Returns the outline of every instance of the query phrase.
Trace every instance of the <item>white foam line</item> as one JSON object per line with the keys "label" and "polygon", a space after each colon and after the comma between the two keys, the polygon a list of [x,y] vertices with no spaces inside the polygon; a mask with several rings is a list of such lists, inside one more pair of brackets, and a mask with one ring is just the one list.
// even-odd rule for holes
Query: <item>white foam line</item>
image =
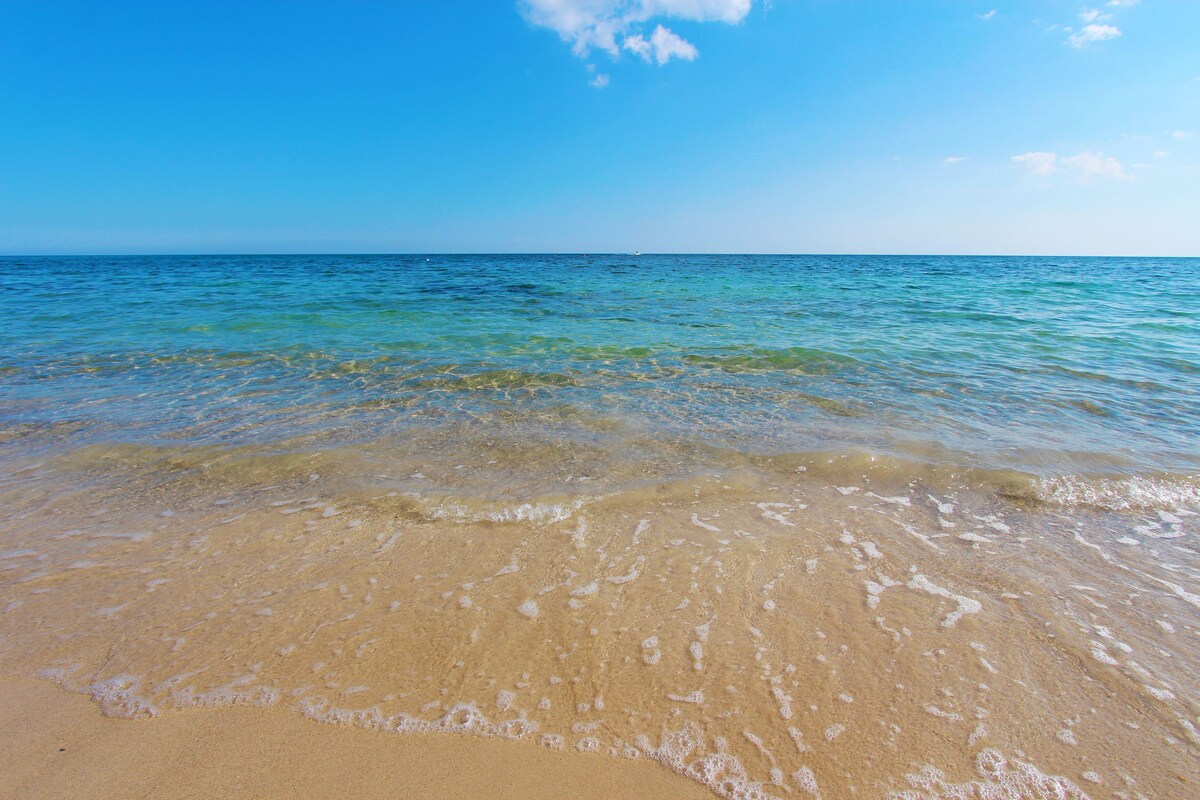
{"label": "white foam line", "polygon": [[704,701],[703,691],[697,690],[687,695],[667,694],[667,698],[674,702],[703,705]]}
{"label": "white foam line", "polygon": [[1179,597],[1195,607],[1200,608],[1200,595],[1192,594],[1188,592],[1180,585],[1151,576],[1147,576],[1169,588],[1175,594]]}
{"label": "white foam line", "polygon": [[883,512],[876,509],[867,509],[875,513],[880,514],[900,527],[906,532],[926,545],[935,550],[941,549],[932,541],[930,537],[918,531],[910,525],[899,520]]}
{"label": "white foam line", "polygon": [[977,613],[983,608],[979,601],[964,596],[956,595],[944,588],[934,584],[923,575],[918,574],[907,584],[909,588],[916,589],[952,600],[958,604],[958,608],[949,614],[941,623],[942,627],[953,627],[964,615]]}
{"label": "white foam line", "polygon": [[940,514],[945,515],[949,515],[953,514],[955,510],[955,506],[949,503],[945,503],[930,493],[927,497],[936,505]]}
{"label": "white foam line", "polygon": [[775,521],[782,525],[790,527],[796,527],[796,524],[787,519],[786,515],[773,510],[777,508],[786,509],[789,513],[794,508],[790,505],[785,503],[769,502],[757,503],[756,507],[760,510],[763,517]]}
{"label": "white foam line", "polygon": [[619,585],[633,581],[639,577],[639,565],[642,561],[640,560],[632,565],[629,572],[625,575],[621,576],[610,576],[606,578],[607,581]]}

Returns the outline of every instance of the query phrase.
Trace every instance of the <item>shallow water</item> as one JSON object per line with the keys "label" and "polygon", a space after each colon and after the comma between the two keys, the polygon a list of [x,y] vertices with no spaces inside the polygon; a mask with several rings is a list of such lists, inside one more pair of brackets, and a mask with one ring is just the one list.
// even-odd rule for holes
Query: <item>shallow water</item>
{"label": "shallow water", "polygon": [[251,703],[297,709],[317,719],[397,731],[455,730],[525,738],[548,746],[658,760],[730,797],[849,796],[1190,797],[1199,778],[1200,482],[1200,261],[1126,259],[517,256],[20,259],[0,264],[0,670],[45,676],[95,697],[109,713],[140,716],[191,706]]}

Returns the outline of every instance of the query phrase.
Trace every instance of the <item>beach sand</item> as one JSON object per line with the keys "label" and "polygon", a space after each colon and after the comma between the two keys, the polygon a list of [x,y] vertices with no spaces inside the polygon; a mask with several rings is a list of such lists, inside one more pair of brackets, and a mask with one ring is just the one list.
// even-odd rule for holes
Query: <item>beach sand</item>
{"label": "beach sand", "polygon": [[7,679],[0,684],[0,797],[25,800],[35,798],[208,798],[231,797],[278,798],[522,798],[658,798],[686,800],[712,797],[706,789],[655,764],[549,751],[513,741],[457,735],[384,735],[346,727],[314,724],[297,714],[242,707],[176,713],[145,721],[106,717],[89,699],[37,681]]}
{"label": "beach sand", "polygon": [[[0,674],[11,680],[0,699],[4,736],[0,792],[5,797],[522,797],[784,797],[945,798],[1001,791],[1012,797],[1103,798],[1110,786],[1133,797],[1190,799],[1197,779],[1191,644],[1197,630],[1192,594],[1158,563],[1190,529],[1193,517],[1116,520],[1097,511],[1055,516],[963,488],[953,493],[867,475],[860,484],[834,483],[815,465],[802,472],[700,478],[541,507],[348,492],[329,477],[246,487],[177,485],[140,498],[127,487],[54,492],[47,507],[29,493],[9,492],[11,523],[0,531],[4,578]],[[1133,570],[1147,582],[1130,595]],[[1154,544],[1121,545],[1136,534]]]}

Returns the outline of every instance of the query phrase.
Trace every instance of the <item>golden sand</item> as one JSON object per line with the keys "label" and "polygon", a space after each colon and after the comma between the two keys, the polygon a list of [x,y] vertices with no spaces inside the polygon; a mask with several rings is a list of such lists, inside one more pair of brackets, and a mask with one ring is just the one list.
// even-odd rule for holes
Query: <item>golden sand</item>
{"label": "golden sand", "polygon": [[88,788],[74,796],[372,794],[394,788],[421,797],[686,796],[709,790],[729,798],[814,797],[1192,798],[1200,778],[1197,638],[1200,604],[1192,577],[1194,517],[1031,508],[997,494],[861,474],[850,484],[813,471],[744,471],[602,493],[518,500],[341,491],[314,472],[258,484],[108,484],[72,491],[39,477],[43,492],[11,491],[0,539],[0,672],[55,682],[79,697],[11,683],[5,693],[7,785],[21,797],[52,796],[73,784]]}
{"label": "golden sand", "polygon": [[659,798],[666,800],[697,800],[711,796],[705,789],[648,763],[632,763],[553,752],[504,740],[445,736],[381,737],[356,729],[314,725],[299,716],[248,708],[169,715],[148,722],[106,717],[93,703],[40,682],[0,679],[0,797],[21,800],[61,798],[155,798],[162,800],[190,798],[363,798],[420,798],[424,800],[456,800],[473,797],[512,800]]}

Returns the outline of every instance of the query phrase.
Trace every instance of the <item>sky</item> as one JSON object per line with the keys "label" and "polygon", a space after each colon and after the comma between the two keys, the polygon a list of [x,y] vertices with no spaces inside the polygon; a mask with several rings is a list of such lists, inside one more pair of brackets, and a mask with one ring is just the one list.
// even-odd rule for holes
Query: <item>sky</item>
{"label": "sky", "polygon": [[896,253],[1200,256],[1200,2],[1189,0],[468,0],[361,2],[1,0],[0,5],[0,253],[541,252]]}

